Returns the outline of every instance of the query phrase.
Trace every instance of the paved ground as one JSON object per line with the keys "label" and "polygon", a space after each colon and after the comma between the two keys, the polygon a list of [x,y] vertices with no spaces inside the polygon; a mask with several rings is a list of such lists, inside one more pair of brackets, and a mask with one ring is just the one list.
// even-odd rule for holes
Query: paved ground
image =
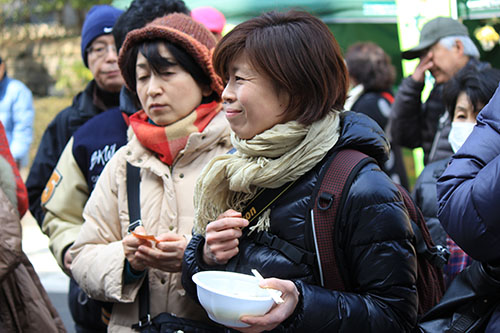
{"label": "paved ground", "polygon": [[48,248],[48,238],[43,234],[33,218],[28,212],[22,219],[23,233],[23,249],[29,258],[39,276],[41,281],[63,321],[69,333],[74,332],[74,327],[67,303],[67,297],[69,282],[69,278],[62,272]]}

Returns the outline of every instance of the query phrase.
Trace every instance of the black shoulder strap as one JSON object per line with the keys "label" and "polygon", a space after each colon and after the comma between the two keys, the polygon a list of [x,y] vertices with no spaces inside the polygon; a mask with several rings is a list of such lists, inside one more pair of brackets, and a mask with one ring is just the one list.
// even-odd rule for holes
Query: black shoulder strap
{"label": "black shoulder strap", "polygon": [[[128,161],[126,167],[127,177],[127,184],[126,182],[128,199],[129,218],[130,222],[128,230],[132,231],[138,226],[142,225],[140,210],[140,168],[133,166]],[[141,328],[151,324],[151,320],[149,302],[149,282],[147,272],[144,281],[139,290],[139,317],[138,328]]]}
{"label": "black shoulder strap", "polygon": [[434,245],[434,244],[427,228],[422,213],[405,188],[398,184],[394,184],[396,185],[404,200],[405,205],[408,211],[413,231],[415,235],[415,248],[417,253],[423,255],[431,264],[440,269],[447,263],[450,253],[447,248],[440,245]]}
{"label": "black shoulder strap", "polygon": [[[285,184],[278,188],[274,189],[269,188],[261,189],[242,211],[242,216],[249,221],[249,225],[244,230],[244,234],[258,243],[265,245],[277,250],[294,261],[302,262],[310,259],[305,251],[296,250],[294,246],[283,240],[264,231],[255,231],[251,233],[249,232],[250,228],[248,227],[254,224],[259,220],[257,218],[264,212],[280,197],[291,188],[295,181],[292,181]],[[233,270],[239,261],[239,255],[236,255],[230,260],[226,266],[226,270]],[[291,252],[291,257],[287,254]],[[286,249],[285,253],[282,249]]]}
{"label": "black shoulder strap", "polygon": [[134,230],[138,226],[142,225],[141,219],[140,208],[140,169],[134,166],[127,162],[126,166],[127,178],[127,189],[128,201],[129,217],[130,223],[128,229],[129,232]]}
{"label": "black shoulder strap", "polygon": [[353,181],[359,170],[365,165],[373,161],[374,159],[356,150],[345,149],[334,153],[329,159],[320,175],[312,197],[313,209],[311,219],[313,235],[314,245],[317,256],[320,282],[323,287],[333,290],[346,290],[346,283],[349,281],[342,275],[345,270],[339,268],[343,266],[343,258],[339,244],[338,221],[342,215],[341,211],[346,199]]}
{"label": "black shoulder strap", "polygon": [[265,188],[261,189],[242,211],[242,217],[246,219],[251,223],[254,221],[257,221],[257,218],[280,197],[296,182],[294,181],[287,183],[278,188],[273,189],[271,188]]}
{"label": "black shoulder strap", "polygon": [[[338,248],[334,233],[336,220],[340,213],[339,209],[345,200],[342,194],[347,194],[353,179],[360,168],[374,160],[366,155],[354,150],[341,150],[328,154],[326,163],[320,174],[311,197],[313,212],[311,218],[314,247],[311,252],[301,248],[265,231],[255,232],[248,235],[255,242],[269,247],[278,251],[289,259],[298,264],[302,263],[311,265],[318,264],[321,285],[330,289],[345,290],[345,285],[343,281],[347,281],[347,277],[340,276],[344,270],[338,269],[341,264],[341,255],[336,254]],[[252,217],[257,216],[263,209],[255,209],[256,214],[248,213],[248,208],[254,205],[267,208],[269,200],[264,194],[256,198],[245,210],[243,216],[247,214]],[[285,191],[276,191],[280,193]],[[271,198],[277,195],[273,194]]]}

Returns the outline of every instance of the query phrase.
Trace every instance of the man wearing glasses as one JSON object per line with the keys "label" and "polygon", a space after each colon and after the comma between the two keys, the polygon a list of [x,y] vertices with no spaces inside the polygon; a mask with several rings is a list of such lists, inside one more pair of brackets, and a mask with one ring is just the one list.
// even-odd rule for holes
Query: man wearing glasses
{"label": "man wearing glasses", "polygon": [[72,105],[61,111],[52,121],[45,130],[26,182],[29,196],[30,210],[40,226],[43,222],[44,212],[40,204],[41,195],[66,144],[75,131],[88,120],[107,109],[119,107],[120,91],[124,83],[117,63],[118,57],[112,32],[112,28],[122,11],[111,6],[105,5],[96,5],[91,8],[87,15],[82,28],[81,39],[81,51],[84,64],[88,67],[93,76],[93,80],[89,82],[85,89],[74,97]]}

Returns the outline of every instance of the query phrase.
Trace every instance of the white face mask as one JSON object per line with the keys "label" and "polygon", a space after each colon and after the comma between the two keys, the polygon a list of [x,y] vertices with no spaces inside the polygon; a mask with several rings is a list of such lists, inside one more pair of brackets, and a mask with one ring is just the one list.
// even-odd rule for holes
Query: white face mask
{"label": "white face mask", "polygon": [[451,127],[450,134],[449,132],[448,140],[451,146],[455,154],[460,148],[472,132],[475,125],[475,123],[469,122],[452,122]]}

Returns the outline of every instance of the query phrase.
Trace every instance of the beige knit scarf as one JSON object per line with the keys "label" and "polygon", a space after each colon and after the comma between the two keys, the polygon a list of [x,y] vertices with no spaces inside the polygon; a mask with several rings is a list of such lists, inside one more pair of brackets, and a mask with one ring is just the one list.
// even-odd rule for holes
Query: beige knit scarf
{"label": "beige knit scarf", "polygon": [[[206,225],[217,218],[220,214],[230,208],[241,212],[247,203],[257,192],[259,188],[277,188],[302,176],[320,162],[327,153],[337,142],[339,135],[339,111],[332,111],[323,119],[308,126],[302,125],[295,121],[291,121],[284,124],[278,124],[248,140],[242,140],[232,133],[231,140],[237,151],[233,154],[227,154],[215,157],[204,168],[197,181],[194,197],[195,213],[194,230],[195,234],[205,234]],[[260,216],[255,228],[259,230],[269,230],[269,210]]]}

